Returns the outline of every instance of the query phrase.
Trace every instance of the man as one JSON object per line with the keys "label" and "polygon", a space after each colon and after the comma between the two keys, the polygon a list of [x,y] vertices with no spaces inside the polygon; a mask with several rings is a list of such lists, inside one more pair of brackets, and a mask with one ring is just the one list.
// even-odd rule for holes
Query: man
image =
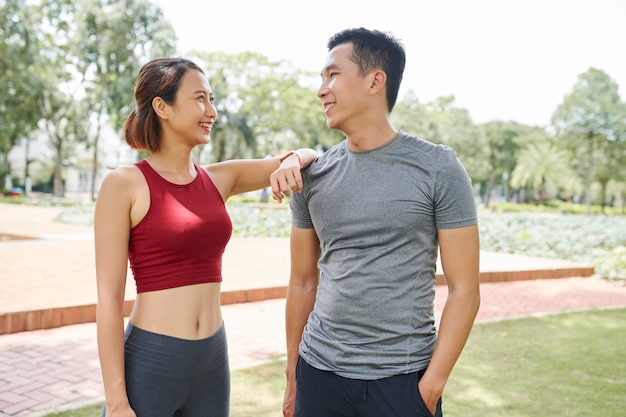
{"label": "man", "polygon": [[[358,28],[342,31],[330,38],[318,96],[322,103],[329,127],[345,134],[345,140],[327,151],[303,171],[304,185],[301,193],[292,196],[291,273],[286,305],[287,363],[287,383],[283,413],[285,417],[326,417],[339,416],[372,417],[441,416],[441,397],[448,378],[466,342],[479,307],[479,241],[476,211],[470,179],[453,150],[397,131],[390,123],[389,116],[395,104],[405,64],[403,45],[390,34]],[[437,333],[434,315],[435,269],[439,250],[449,292]]]}

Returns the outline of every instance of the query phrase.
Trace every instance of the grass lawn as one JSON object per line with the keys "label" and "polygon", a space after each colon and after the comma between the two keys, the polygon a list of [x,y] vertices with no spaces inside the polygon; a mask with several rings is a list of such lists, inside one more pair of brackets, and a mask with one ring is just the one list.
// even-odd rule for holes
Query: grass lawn
{"label": "grass lawn", "polygon": [[[476,325],[466,347],[453,372],[444,395],[443,409],[445,417],[509,417],[554,416],[562,417],[600,415],[604,417],[624,417],[626,407],[626,309],[588,311],[504,321]],[[231,417],[280,417],[284,384],[284,360],[280,357],[263,366],[233,371]],[[49,415],[45,417],[95,417],[100,415],[100,405]]]}
{"label": "grass lawn", "polygon": [[457,416],[470,417],[581,416],[601,415],[605,417],[626,416],[626,309],[616,309],[562,314],[558,315],[482,324],[475,327],[466,348],[453,372],[444,397],[444,410],[449,417]]}

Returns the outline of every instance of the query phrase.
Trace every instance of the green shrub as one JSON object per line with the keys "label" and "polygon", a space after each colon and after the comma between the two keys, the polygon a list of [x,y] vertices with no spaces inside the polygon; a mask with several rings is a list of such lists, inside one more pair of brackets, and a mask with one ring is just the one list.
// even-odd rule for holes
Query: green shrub
{"label": "green shrub", "polygon": [[[587,208],[585,204],[578,204],[557,200],[550,200],[543,203],[537,202],[525,203],[491,202],[489,205],[489,211],[497,213],[550,213],[573,214],[587,214]],[[590,208],[590,214],[599,215],[597,214],[616,215],[624,214],[624,210],[620,207],[605,207],[603,213],[601,205],[592,205]]]}
{"label": "green shrub", "polygon": [[607,251],[598,250],[594,251],[598,260],[595,266],[595,270],[596,274],[606,279],[626,281],[626,246],[618,246]]}

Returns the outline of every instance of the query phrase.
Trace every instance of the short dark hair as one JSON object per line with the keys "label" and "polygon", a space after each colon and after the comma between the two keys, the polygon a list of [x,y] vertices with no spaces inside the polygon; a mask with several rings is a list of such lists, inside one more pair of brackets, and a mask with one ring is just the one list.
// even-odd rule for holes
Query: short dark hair
{"label": "short dark hair", "polygon": [[154,152],[160,150],[161,131],[159,121],[152,106],[153,99],[160,96],[166,103],[171,104],[175,102],[177,93],[183,77],[191,70],[197,70],[204,74],[203,70],[191,60],[179,57],[152,59],[142,67],[137,78],[135,89],[135,106],[128,116],[123,129],[125,141],[134,149],[143,150]]}
{"label": "short dark hair", "polygon": [[394,108],[396,102],[406,62],[406,55],[402,42],[390,33],[370,29],[359,28],[346,29],[337,33],[330,38],[327,44],[328,51],[341,44],[348,43],[353,43],[353,52],[351,58],[358,66],[363,76],[376,69],[382,69],[387,75],[386,95],[389,112]]}

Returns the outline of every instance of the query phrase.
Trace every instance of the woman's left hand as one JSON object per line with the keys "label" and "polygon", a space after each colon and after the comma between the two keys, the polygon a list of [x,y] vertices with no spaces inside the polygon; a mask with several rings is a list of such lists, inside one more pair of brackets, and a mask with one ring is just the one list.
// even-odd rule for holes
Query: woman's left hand
{"label": "woman's left hand", "polygon": [[301,167],[300,162],[300,158],[296,155],[290,155],[282,161],[278,169],[275,170],[270,176],[270,180],[273,199],[280,203],[281,203],[284,197],[290,196],[292,192],[301,192],[303,183],[300,171]]}

